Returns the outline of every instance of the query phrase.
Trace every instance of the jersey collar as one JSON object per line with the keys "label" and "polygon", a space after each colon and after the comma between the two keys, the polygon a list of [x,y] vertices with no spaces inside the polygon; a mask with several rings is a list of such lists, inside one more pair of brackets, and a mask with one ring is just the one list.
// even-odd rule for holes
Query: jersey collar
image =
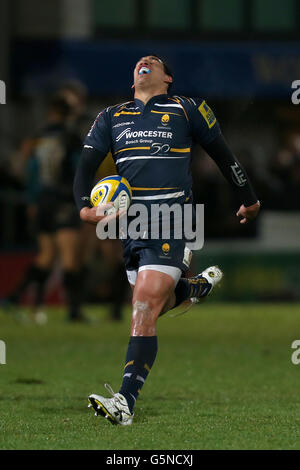
{"label": "jersey collar", "polygon": [[162,95],[157,95],[152,97],[146,104],[146,105],[140,100],[136,98],[134,100],[135,104],[142,110],[147,107],[153,105],[154,102],[163,103],[165,103],[168,99],[169,94],[160,94]]}

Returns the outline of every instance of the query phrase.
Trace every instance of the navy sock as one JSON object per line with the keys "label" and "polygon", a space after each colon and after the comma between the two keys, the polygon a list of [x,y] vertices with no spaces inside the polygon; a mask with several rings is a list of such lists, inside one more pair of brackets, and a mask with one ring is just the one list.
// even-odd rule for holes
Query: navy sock
{"label": "navy sock", "polygon": [[198,279],[192,278],[180,278],[176,286],[175,290],[176,302],[173,308],[175,308],[183,302],[189,298],[196,297],[204,297],[208,294],[211,289],[211,284],[203,277],[196,278]]}
{"label": "navy sock", "polygon": [[175,308],[183,302],[188,298],[190,297],[191,291],[191,286],[188,281],[188,280],[184,278],[180,278],[176,286],[175,290],[176,302],[173,308]]}
{"label": "navy sock", "polygon": [[127,400],[130,411],[132,413],[135,402],[146,379],[151,369],[156,357],[158,347],[157,344],[157,337],[155,336],[150,337],[142,336],[132,336],[130,339],[127,352],[124,370],[123,381],[119,393],[123,394]]}

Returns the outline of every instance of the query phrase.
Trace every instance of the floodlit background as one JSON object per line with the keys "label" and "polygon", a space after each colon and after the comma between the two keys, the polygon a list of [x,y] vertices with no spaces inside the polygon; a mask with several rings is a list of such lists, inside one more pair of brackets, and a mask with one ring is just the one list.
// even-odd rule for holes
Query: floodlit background
{"label": "floodlit background", "polygon": [[[291,347],[299,337],[300,262],[300,114],[299,93],[291,87],[300,77],[300,0],[0,0],[0,79],[6,83],[6,104],[0,104],[0,339],[6,347],[6,364],[0,363],[0,449],[7,449],[147,449],[227,449],[300,449],[299,350]],[[262,204],[261,214],[254,223],[242,227],[235,215],[239,204],[217,167],[200,148],[194,148],[193,167],[195,201],[205,204],[205,246],[194,257],[192,270],[195,274],[211,264],[220,264],[225,274],[222,284],[207,300],[183,315],[172,318],[173,310],[158,321],[159,355],[137,402],[133,426],[119,429],[94,416],[86,406],[89,393],[104,394],[103,384],[109,382],[116,392],[121,380],[130,327],[131,307],[127,285],[119,242],[103,243],[96,238],[94,227],[82,226],[79,233],[79,250],[84,276],[75,293],[85,294],[84,314],[92,321],[86,324],[66,323],[67,299],[61,259],[56,257],[46,288],[45,306],[35,316],[31,315],[35,289],[29,285],[19,304],[10,306],[7,297],[27,273],[36,258],[38,234],[36,228],[35,210],[28,197],[28,176],[36,145],[36,137],[46,124],[49,100],[58,95],[69,103],[68,128],[82,141],[99,111],[106,106],[130,100],[134,64],[143,54],[156,53],[165,57],[174,72],[173,94],[204,98],[213,109],[234,152],[247,169]],[[117,322],[110,322],[118,308],[118,298],[125,307]],[[115,170],[107,162],[101,174],[114,174]],[[67,190],[68,173],[60,191]]]}
{"label": "floodlit background", "polygon": [[[172,93],[205,98],[215,112],[225,135],[236,155],[247,169],[262,204],[262,211],[256,222],[246,227],[240,226],[235,214],[239,204],[214,164],[199,148],[195,148],[193,166],[195,200],[205,204],[205,246],[194,258],[193,271],[197,272],[208,265],[216,263],[223,267],[228,284],[214,295],[214,300],[263,301],[275,300],[300,301],[300,106],[292,103],[292,82],[300,78],[300,6],[297,0],[144,0],[0,0],[0,79],[6,82],[6,105],[0,105],[0,206],[1,220],[0,243],[0,297],[5,297],[20,279],[34,258],[36,247],[36,235],[26,202],[26,166],[30,151],[26,144],[45,122],[47,101],[57,90],[71,83],[78,92],[76,124],[79,136],[84,137],[98,112],[105,106],[128,100],[131,96],[132,73],[135,62],[143,55],[152,52],[164,56],[174,72],[175,80]],[[89,269],[86,302],[110,302],[113,294],[109,280],[109,257],[90,233],[82,244],[91,244],[88,262]],[[46,299],[47,303],[58,304],[65,302],[58,261],[49,280]],[[27,303],[30,292],[22,300]]]}

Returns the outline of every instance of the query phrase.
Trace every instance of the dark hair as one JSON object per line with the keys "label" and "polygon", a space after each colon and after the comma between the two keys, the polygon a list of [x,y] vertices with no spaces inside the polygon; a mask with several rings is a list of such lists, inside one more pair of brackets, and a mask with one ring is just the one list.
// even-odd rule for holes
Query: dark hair
{"label": "dark hair", "polygon": [[86,98],[88,93],[86,87],[83,83],[78,80],[74,79],[73,79],[61,83],[60,87],[58,89],[57,94],[61,94],[64,90],[70,91],[75,94],[79,97],[82,98]]}
{"label": "dark hair", "polygon": [[50,99],[48,103],[48,107],[49,111],[55,112],[61,116],[61,117],[66,118],[69,116],[72,110],[71,106],[68,104],[64,98],[56,95]]}
{"label": "dark hair", "polygon": [[[152,54],[148,54],[148,56],[152,56],[158,58],[163,65],[165,74],[173,78],[173,73],[170,67],[169,66],[162,57],[156,54],[150,53]],[[169,92],[170,89],[172,85],[172,83],[171,82],[168,86],[167,91]]]}

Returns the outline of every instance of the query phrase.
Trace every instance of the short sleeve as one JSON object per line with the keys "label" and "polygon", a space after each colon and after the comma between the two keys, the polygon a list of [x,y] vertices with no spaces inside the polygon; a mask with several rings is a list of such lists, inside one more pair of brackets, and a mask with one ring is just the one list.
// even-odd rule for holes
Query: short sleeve
{"label": "short sleeve", "polygon": [[99,113],[92,126],[84,141],[84,148],[93,148],[98,150],[106,154],[110,151],[111,143],[111,138],[110,121],[108,109],[107,108]]}
{"label": "short sleeve", "polygon": [[221,134],[221,130],[218,122],[212,110],[204,100],[189,99],[189,106],[187,107],[187,111],[190,123],[193,140],[194,140],[201,145],[206,145],[213,141],[217,136]]}

